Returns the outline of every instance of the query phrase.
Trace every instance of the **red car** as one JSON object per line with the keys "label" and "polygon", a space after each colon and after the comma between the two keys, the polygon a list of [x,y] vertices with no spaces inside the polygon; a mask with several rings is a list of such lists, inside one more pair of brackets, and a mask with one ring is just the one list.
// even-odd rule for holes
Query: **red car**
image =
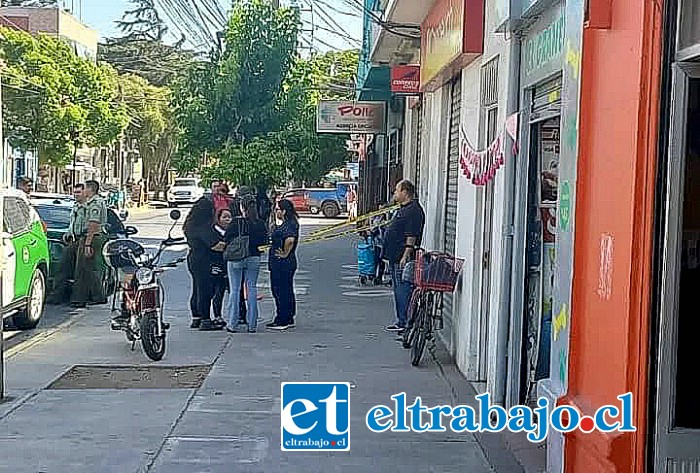
{"label": "red car", "polygon": [[281,198],[285,199],[290,200],[294,206],[297,212],[310,212],[310,200],[308,191],[305,189],[291,189],[284,193]]}

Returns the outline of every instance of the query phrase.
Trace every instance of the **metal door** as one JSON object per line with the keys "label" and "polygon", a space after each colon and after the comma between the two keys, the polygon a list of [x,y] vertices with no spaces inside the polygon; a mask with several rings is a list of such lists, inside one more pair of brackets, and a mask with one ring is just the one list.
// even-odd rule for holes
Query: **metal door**
{"label": "metal door", "polygon": [[[446,192],[445,223],[444,230],[444,251],[452,255],[456,253],[456,240],[458,193],[459,161],[459,145],[461,110],[461,73],[452,82],[451,90],[449,140],[449,153]],[[453,297],[451,293],[445,293],[443,300],[443,313],[448,320],[453,320]]]}
{"label": "metal door", "polygon": [[697,87],[700,82],[700,66],[673,65],[673,92],[667,174],[665,188],[667,199],[664,212],[664,227],[662,236],[659,240],[665,247],[661,249],[662,255],[660,289],[658,357],[656,404],[656,426],[654,438],[654,472],[700,472],[700,428],[684,427],[685,421],[678,408],[679,388],[679,361],[692,361],[679,359],[679,327],[681,303],[681,278],[683,234],[683,217],[686,165],[688,145],[688,111],[691,83]]}
{"label": "metal door", "polygon": [[416,190],[416,194],[419,195],[420,190],[421,168],[421,160],[422,152],[421,148],[422,144],[423,124],[423,114],[424,108],[422,103],[415,108],[415,112],[418,116],[417,125],[417,134],[415,158],[415,170],[414,183]]}

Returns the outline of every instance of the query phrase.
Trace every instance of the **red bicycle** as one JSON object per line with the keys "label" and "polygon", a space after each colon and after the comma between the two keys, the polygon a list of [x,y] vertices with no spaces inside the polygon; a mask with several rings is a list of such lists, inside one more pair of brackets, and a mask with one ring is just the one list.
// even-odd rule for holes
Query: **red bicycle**
{"label": "red bicycle", "polygon": [[411,362],[412,366],[418,366],[422,358],[426,346],[430,341],[429,352],[435,352],[435,338],[434,331],[444,328],[442,313],[444,293],[453,292],[465,260],[444,253],[436,252],[427,252],[421,249],[417,252],[413,280],[416,287],[412,295],[408,315],[408,325],[403,335],[403,347],[411,350]]}

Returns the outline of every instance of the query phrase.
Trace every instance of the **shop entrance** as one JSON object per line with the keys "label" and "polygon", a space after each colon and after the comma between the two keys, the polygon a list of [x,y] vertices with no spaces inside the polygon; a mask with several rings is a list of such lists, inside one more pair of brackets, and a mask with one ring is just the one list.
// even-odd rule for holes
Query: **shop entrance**
{"label": "shop entrance", "polygon": [[560,117],[556,116],[531,124],[531,135],[528,178],[527,234],[525,288],[524,327],[519,402],[526,403],[535,393],[536,382],[549,377],[553,291],[555,268],[556,220],[559,157],[560,153]]}
{"label": "shop entrance", "polygon": [[664,223],[662,233],[657,240],[661,257],[659,288],[659,314],[656,332],[658,337],[656,371],[656,410],[654,471],[699,471],[698,448],[700,444],[700,411],[697,398],[697,335],[700,328],[700,319],[697,314],[697,294],[700,287],[700,66],[675,65],[674,70],[672,111],[665,188],[666,201],[658,216]]}

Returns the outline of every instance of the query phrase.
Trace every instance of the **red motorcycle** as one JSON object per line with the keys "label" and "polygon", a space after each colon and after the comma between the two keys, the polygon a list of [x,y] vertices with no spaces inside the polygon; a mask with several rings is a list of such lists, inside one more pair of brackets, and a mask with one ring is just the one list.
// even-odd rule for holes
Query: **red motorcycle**
{"label": "red motorcycle", "polygon": [[[108,242],[104,247],[103,252],[106,263],[114,269],[115,287],[112,303],[112,330],[123,331],[134,349],[137,341],[141,340],[143,350],[150,359],[158,362],[164,357],[166,346],[166,332],[171,326],[163,320],[163,305],[165,292],[160,279],[165,267],[174,267],[178,262],[160,265],[160,259],[165,248],[182,243],[185,238],[172,238],[171,233],[181,215],[178,210],[172,210],[169,217],[174,221],[168,233],[168,237],[161,242],[158,252],[154,255],[149,255],[141,244],[131,239],[119,239]],[[122,303],[117,308],[117,299]]]}

